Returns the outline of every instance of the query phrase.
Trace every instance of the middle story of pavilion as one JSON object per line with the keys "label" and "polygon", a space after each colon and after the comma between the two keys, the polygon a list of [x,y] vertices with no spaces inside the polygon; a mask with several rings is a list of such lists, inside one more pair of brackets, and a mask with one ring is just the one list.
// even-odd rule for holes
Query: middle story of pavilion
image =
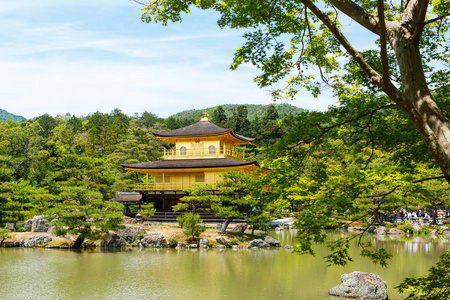
{"label": "middle story of pavilion", "polygon": [[[236,146],[252,143],[254,139],[237,134],[231,129],[223,128],[212,123],[205,115],[198,123],[174,130],[153,133],[158,139],[175,145],[174,149],[164,149],[164,160],[141,163],[120,165],[126,170],[147,175],[143,181],[135,184],[134,189],[136,193],[134,202],[140,197],[139,202],[153,202],[157,211],[172,211],[172,206],[178,204],[180,198],[186,195],[185,189],[191,188],[196,184],[210,184],[212,192],[216,192],[217,183],[221,180],[221,173],[232,170],[238,171],[253,172],[260,168],[258,161],[245,161],[244,153],[236,151]],[[116,201],[127,203],[124,197],[119,196]]]}

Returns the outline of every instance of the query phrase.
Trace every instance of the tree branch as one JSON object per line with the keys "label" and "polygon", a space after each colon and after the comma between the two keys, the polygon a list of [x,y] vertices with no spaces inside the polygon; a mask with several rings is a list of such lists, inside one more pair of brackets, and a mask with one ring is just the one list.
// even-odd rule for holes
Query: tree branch
{"label": "tree branch", "polygon": [[428,25],[437,21],[439,21],[446,18],[450,16],[450,14],[446,14],[446,15],[441,16],[428,20],[424,22],[424,26]]}
{"label": "tree branch", "polygon": [[[381,88],[382,88],[381,82],[382,78],[367,62],[364,58],[349,42],[333,22],[329,18],[325,13],[316,6],[309,0],[299,0],[319,18],[329,29],[335,37],[347,51],[358,63],[364,71],[369,77],[371,83],[376,85]],[[333,0],[329,2],[337,2],[340,4],[345,3],[346,5],[350,5],[351,1],[345,0],[339,1]]]}
{"label": "tree branch", "polygon": [[[365,196],[357,197],[361,199],[366,198],[372,198],[379,197],[381,196],[383,200],[386,196],[387,196],[393,193],[396,189],[400,187],[400,185],[397,185],[389,191],[385,193]],[[425,178],[409,182],[412,183],[419,183],[431,180],[442,179],[446,179],[445,176],[437,176],[433,177]]]}
{"label": "tree branch", "polygon": [[339,10],[354,20],[362,26],[374,33],[379,35],[379,19],[371,14],[367,13],[364,9],[359,6],[352,1],[346,0],[330,0],[329,2]]}
{"label": "tree branch", "polygon": [[377,6],[380,32],[379,31],[380,39],[380,48],[382,64],[382,86],[386,88],[386,83],[390,81],[389,76],[389,66],[387,53],[386,32],[386,27],[384,13],[384,1],[382,0],[378,0]]}
{"label": "tree branch", "polygon": [[411,32],[412,35],[411,42],[417,45],[420,41],[423,31],[425,25],[425,21],[429,0],[411,0],[407,4],[400,22],[410,24],[411,28],[415,28],[414,32]]}

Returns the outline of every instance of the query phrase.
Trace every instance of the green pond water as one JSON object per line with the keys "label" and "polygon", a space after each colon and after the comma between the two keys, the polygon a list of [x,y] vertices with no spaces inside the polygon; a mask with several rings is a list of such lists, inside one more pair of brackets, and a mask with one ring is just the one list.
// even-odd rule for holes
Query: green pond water
{"label": "green pond water", "polygon": [[[387,269],[374,265],[368,260],[357,255],[359,250],[355,247],[350,248],[355,261],[344,267],[327,267],[322,257],[327,254],[327,248],[319,244],[316,248],[316,257],[297,255],[283,249],[257,250],[189,250],[179,251],[172,249],[140,249],[136,248],[119,251],[108,251],[102,250],[86,251],[50,249],[0,248],[0,299],[255,299],[339,299],[327,295],[328,289],[340,283],[340,274],[355,271],[373,272],[380,275],[388,284],[390,299],[403,299],[394,289],[404,277],[423,275],[450,246],[449,241],[441,239],[407,237],[394,240],[388,237],[383,241],[371,235],[370,239],[379,247],[385,247],[393,256]],[[295,244],[295,239],[290,230],[278,233],[269,232],[285,244]],[[339,238],[343,233],[333,233],[329,238]]]}

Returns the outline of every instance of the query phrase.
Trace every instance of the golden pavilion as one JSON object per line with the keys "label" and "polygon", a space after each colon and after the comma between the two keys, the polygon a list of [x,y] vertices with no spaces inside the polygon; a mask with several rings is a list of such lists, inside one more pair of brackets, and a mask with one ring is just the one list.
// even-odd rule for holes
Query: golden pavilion
{"label": "golden pavilion", "polygon": [[163,160],[143,163],[129,164],[122,165],[126,170],[139,173],[146,174],[145,182],[135,184],[135,194],[123,194],[115,200],[125,203],[132,203],[153,202],[157,211],[171,211],[172,206],[178,203],[180,198],[187,194],[184,190],[196,184],[209,184],[212,188],[212,192],[216,192],[216,183],[221,180],[221,173],[231,170],[252,172],[260,167],[257,161],[244,161],[244,153],[236,151],[236,146],[252,143],[254,139],[237,134],[231,129],[225,129],[210,122],[205,111],[201,120],[195,124],[173,130],[161,132],[154,132],[155,137],[176,146],[172,149],[164,149]]}

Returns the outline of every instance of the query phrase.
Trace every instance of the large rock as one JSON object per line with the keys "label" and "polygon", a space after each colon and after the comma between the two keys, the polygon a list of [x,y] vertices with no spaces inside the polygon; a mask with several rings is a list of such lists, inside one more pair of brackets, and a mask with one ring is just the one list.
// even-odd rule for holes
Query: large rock
{"label": "large rock", "polygon": [[239,223],[235,225],[231,231],[237,233],[241,233],[245,232],[246,228],[247,230],[248,224],[246,223]]}
{"label": "large rock", "polygon": [[156,233],[151,233],[149,234],[145,234],[143,238],[141,240],[141,244],[143,247],[156,248],[162,248],[167,247],[167,242],[165,238],[162,234]]}
{"label": "large rock", "polygon": [[250,241],[247,247],[249,248],[247,249],[258,248],[267,248],[269,246],[264,240],[260,239],[257,239]]}
{"label": "large rock", "polygon": [[390,235],[402,236],[405,235],[405,232],[399,229],[395,228],[391,228],[388,233]]}
{"label": "large rock", "polygon": [[32,227],[32,223],[33,221],[34,220],[31,219],[27,220],[23,223],[22,228],[23,226],[26,230],[27,231],[31,231]]}
{"label": "large rock", "polygon": [[178,242],[177,246],[176,247],[177,250],[182,250],[189,249],[189,245],[188,245],[184,242]]}
{"label": "large rock", "polygon": [[366,230],[368,231],[366,232],[371,234],[375,233],[376,227],[375,226],[371,226]]}
{"label": "large rock", "polygon": [[352,298],[357,298],[357,297],[368,300],[384,300],[388,299],[387,290],[387,285],[385,281],[378,275],[371,273],[366,273],[357,271],[350,274],[343,274],[341,277],[341,284],[330,289],[329,295]]}
{"label": "large rock", "polygon": [[105,247],[112,248],[118,248],[126,245],[126,241],[120,236],[118,234],[114,233],[106,242]]}
{"label": "large rock", "polygon": [[443,231],[443,233],[442,233],[444,238],[448,238],[446,239],[450,238],[450,231]]}
{"label": "large rock", "polygon": [[269,245],[269,246],[274,247],[279,247],[281,246],[281,242],[278,240],[274,238],[269,236],[266,236],[261,239]]}
{"label": "large rock", "polygon": [[49,242],[52,241],[52,237],[48,235],[38,235],[36,236],[31,236],[26,239],[23,244],[24,247],[36,247],[38,246]]}
{"label": "large rock", "polygon": [[5,226],[5,228],[11,231],[12,232],[13,232],[15,228],[15,224],[13,223],[6,223]]}
{"label": "large rock", "polygon": [[[52,231],[52,227],[49,222],[49,221],[43,218],[43,216],[35,216],[31,221],[31,226],[30,231],[33,232],[50,232]],[[27,227],[23,226],[27,229],[28,232],[29,224],[27,220],[24,224],[27,223]]]}
{"label": "large rock", "polygon": [[381,226],[379,227],[375,230],[375,233],[378,235],[386,235],[387,233],[386,227],[382,226]]}
{"label": "large rock", "polygon": [[228,246],[228,241],[225,237],[221,236],[220,236],[216,237],[216,239],[217,243],[227,246]]}
{"label": "large rock", "polygon": [[146,232],[142,227],[138,226],[128,226],[124,229],[122,229],[117,232],[117,233],[127,244],[131,244],[135,242],[139,234],[145,235]]}
{"label": "large rock", "polygon": [[200,239],[199,244],[199,248],[204,249],[208,249],[209,247],[209,241],[206,239]]}

